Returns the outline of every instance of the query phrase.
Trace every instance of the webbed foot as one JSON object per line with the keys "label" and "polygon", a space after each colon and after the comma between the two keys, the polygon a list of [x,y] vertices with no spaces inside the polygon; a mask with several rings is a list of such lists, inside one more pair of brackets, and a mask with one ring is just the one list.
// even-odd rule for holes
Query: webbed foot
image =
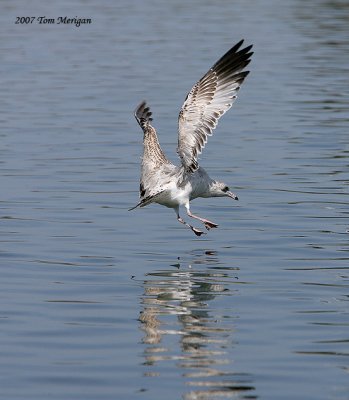
{"label": "webbed foot", "polygon": [[206,221],[205,220],[204,225],[207,230],[210,230],[212,228],[217,228],[218,226],[219,225],[209,221]]}
{"label": "webbed foot", "polygon": [[206,234],[206,233],[198,229],[191,226],[191,230],[195,233],[196,236],[201,236],[202,234]]}

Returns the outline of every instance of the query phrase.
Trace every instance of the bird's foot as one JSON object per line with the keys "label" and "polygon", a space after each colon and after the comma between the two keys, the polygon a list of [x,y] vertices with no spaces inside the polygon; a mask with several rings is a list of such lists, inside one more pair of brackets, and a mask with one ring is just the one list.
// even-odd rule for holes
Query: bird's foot
{"label": "bird's foot", "polygon": [[191,226],[191,230],[195,233],[196,236],[201,236],[202,234],[206,234],[206,233],[198,229]]}
{"label": "bird's foot", "polygon": [[210,221],[206,221],[205,220],[204,225],[207,230],[210,230],[212,228],[217,228],[218,226],[218,224],[216,224]]}
{"label": "bird's foot", "polygon": [[195,234],[197,236],[201,236],[202,234],[206,234],[206,233],[198,229],[187,223],[178,215],[177,220],[181,223],[185,225],[191,229]]}

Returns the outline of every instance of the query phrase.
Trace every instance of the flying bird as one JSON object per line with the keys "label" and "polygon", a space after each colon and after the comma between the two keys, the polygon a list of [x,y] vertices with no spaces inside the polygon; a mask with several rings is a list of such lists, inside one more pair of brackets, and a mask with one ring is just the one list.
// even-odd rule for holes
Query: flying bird
{"label": "flying bird", "polygon": [[174,209],[178,221],[192,230],[197,236],[201,236],[204,232],[185,221],[179,214],[179,207],[184,206],[188,216],[200,221],[208,231],[219,226],[215,223],[192,213],[190,209],[190,201],[196,198],[225,197],[238,200],[238,198],[225,183],[211,178],[198,162],[198,157],[217,125],[219,118],[230,109],[236,98],[239,89],[249,72],[244,70],[250,62],[252,44],[242,49],[243,40],[241,40],[216,62],[202,78],[192,87],[185,100],[180,111],[178,121],[178,143],[177,152],[181,161],[180,165],[176,166],[167,159],[160,146],[155,128],[152,125],[152,114],[145,100],[136,108],[134,115],[144,134],[143,139],[143,154],[141,166],[140,189],[140,202],[129,210],[155,203]]}

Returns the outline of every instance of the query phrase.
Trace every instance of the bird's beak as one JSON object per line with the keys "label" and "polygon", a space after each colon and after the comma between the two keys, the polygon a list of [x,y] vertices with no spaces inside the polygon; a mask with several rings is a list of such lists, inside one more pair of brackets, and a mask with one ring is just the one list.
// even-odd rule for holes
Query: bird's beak
{"label": "bird's beak", "polygon": [[225,193],[227,194],[226,195],[231,198],[235,200],[238,200],[238,196],[237,196],[233,193],[229,191]]}

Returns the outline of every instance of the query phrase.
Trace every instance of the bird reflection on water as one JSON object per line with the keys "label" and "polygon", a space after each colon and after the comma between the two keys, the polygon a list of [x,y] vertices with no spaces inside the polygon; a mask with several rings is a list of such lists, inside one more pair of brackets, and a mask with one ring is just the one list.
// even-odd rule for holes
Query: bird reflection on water
{"label": "bird reflection on water", "polygon": [[168,268],[149,273],[144,283],[144,294],[141,299],[142,307],[139,318],[140,328],[144,333],[142,340],[145,346],[144,355],[145,375],[155,378],[161,378],[161,372],[165,362],[175,362],[175,368],[187,386],[193,389],[184,389],[183,398],[187,400],[193,399],[224,398],[258,398],[252,394],[255,389],[251,382],[251,376],[233,369],[230,351],[234,344],[234,317],[229,309],[229,318],[214,302],[220,296],[233,296],[238,290],[236,283],[240,283],[236,275],[238,268],[222,266],[216,253],[212,251],[206,251],[202,254],[196,255],[191,265],[179,261]]}

